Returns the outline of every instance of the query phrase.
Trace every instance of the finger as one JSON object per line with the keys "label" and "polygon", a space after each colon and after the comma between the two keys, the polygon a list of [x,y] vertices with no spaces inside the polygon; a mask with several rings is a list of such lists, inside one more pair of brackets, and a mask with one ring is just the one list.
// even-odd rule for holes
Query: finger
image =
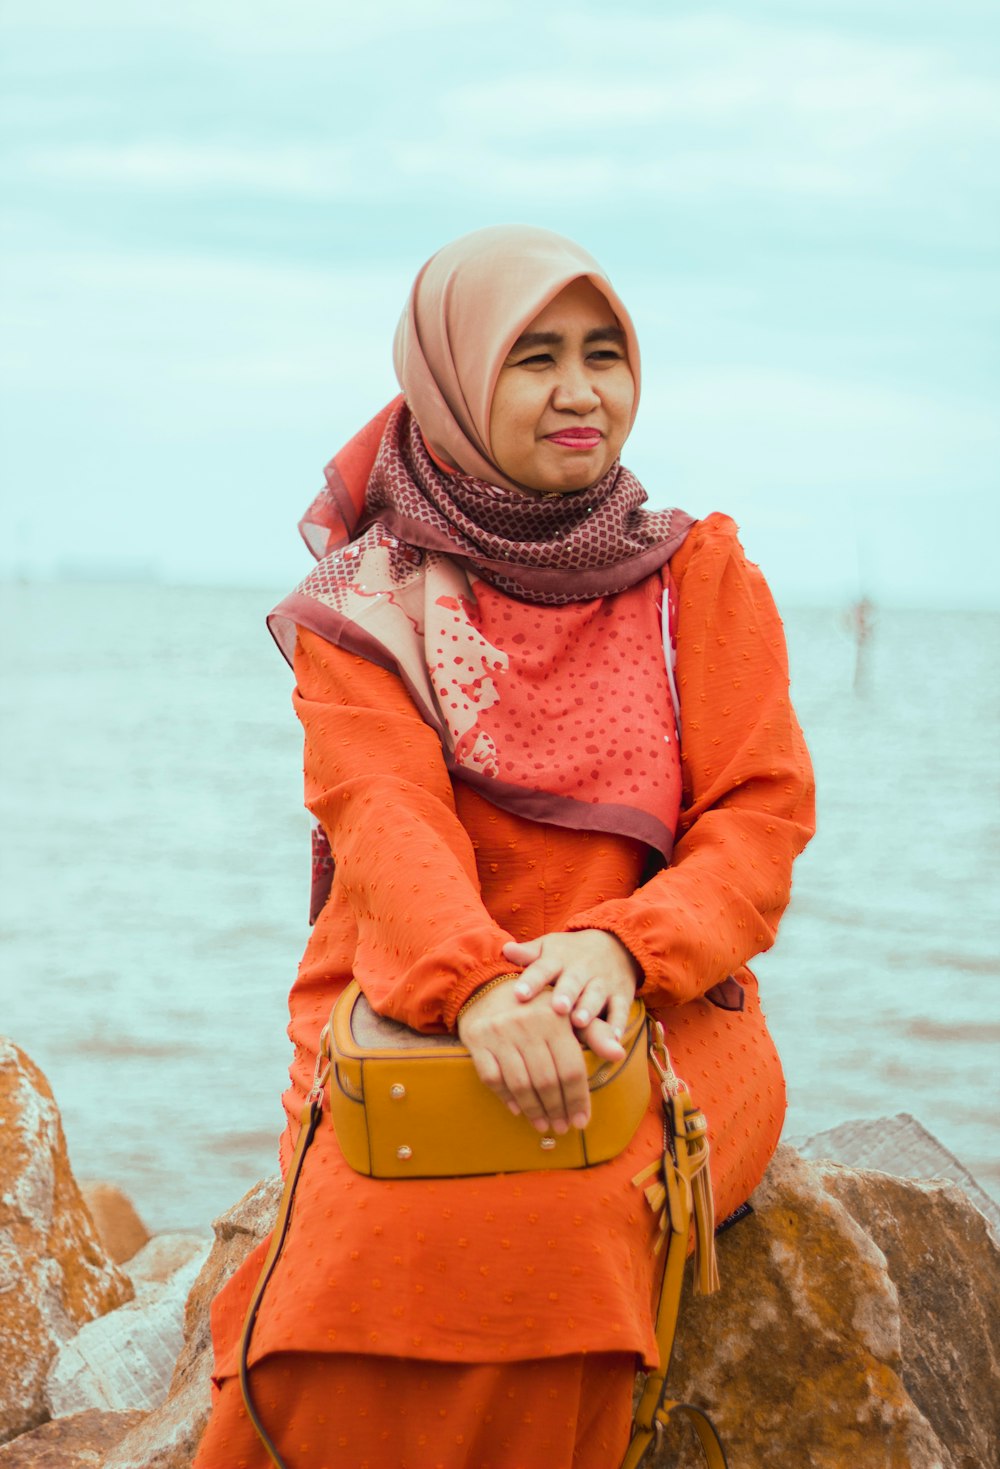
{"label": "finger", "polygon": [[505,1103],[515,1115],[520,1115],[520,1109],[507,1087],[497,1057],[487,1050],[478,1048],[470,1053],[478,1078]]}
{"label": "finger", "polygon": [[571,969],[564,969],[553,986],[552,999],[552,1007],[558,1015],[567,1016],[575,1009],[583,992],[592,981],[587,973]]}
{"label": "finger", "polygon": [[540,957],[542,950],[542,943],[541,939],[523,942],[509,941],[502,946],[502,955],[516,965],[525,967]]}
{"label": "finger", "polygon": [[513,987],[515,993],[520,1000],[528,1000],[533,998],[560,976],[561,968],[558,962],[542,957],[529,965],[523,972]]}
{"label": "finger", "polygon": [[580,1028],[586,1027],[594,1019],[602,1014],[608,1002],[609,987],[607,981],[600,978],[594,978],[588,982],[577,998],[573,1007],[571,1018],[574,1026]]}
{"label": "finger", "polygon": [[632,1003],[626,996],[619,994],[613,994],[609,1000],[604,1018],[616,1039],[621,1040],[625,1032],[627,1025]]}
{"label": "finger", "polygon": [[561,1135],[568,1131],[569,1125],[559,1070],[548,1045],[541,1043],[532,1048],[525,1058],[533,1088],[541,1103],[542,1115],[534,1121],[539,1131],[551,1130]]}
{"label": "finger", "polygon": [[543,1104],[536,1090],[523,1056],[513,1048],[498,1055],[504,1080],[512,1100],[522,1113],[541,1131],[547,1130],[548,1117]]}
{"label": "finger", "polygon": [[586,1126],[590,1116],[590,1096],[588,1088],[586,1068],[580,1046],[572,1031],[567,1029],[565,1034],[550,1044],[550,1051],[559,1077],[564,1115],[572,1126],[580,1128]]}
{"label": "finger", "polygon": [[606,1020],[599,1018],[592,1021],[583,1031],[579,1032],[581,1038],[592,1051],[602,1059],[616,1061],[623,1059],[626,1052]]}

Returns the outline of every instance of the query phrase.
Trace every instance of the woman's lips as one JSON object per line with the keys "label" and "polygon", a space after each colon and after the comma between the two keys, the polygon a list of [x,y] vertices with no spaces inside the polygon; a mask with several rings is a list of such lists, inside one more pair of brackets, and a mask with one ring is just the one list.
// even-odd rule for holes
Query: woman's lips
{"label": "woman's lips", "polygon": [[562,430],[546,436],[547,441],[566,447],[579,450],[591,450],[599,445],[603,436],[598,429],[576,428]]}

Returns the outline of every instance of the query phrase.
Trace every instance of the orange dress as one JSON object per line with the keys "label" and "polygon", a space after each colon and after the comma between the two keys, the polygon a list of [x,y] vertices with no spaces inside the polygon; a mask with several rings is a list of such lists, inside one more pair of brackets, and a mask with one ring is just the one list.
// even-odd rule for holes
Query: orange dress
{"label": "orange dress", "polygon": [[[812,770],[789,700],[783,629],[763,579],[742,553],[731,520],[714,515],[696,526],[670,565],[677,590],[677,676],[681,702],[684,804],[671,864],[643,882],[647,850],[632,838],[542,825],[499,809],[447,774],[438,743],[394,675],[300,630],[295,662],[297,710],[305,728],[306,803],[328,830],[337,864],[332,893],[311,936],[290,1001],[294,1047],[281,1163],[286,1164],[313,1071],[319,1032],[340,989],[354,973],[377,1009],[422,1029],[453,1028],[457,1010],[475,987],[510,968],[501,946],[558,929],[598,928],[614,933],[640,962],[645,1003],[664,1020],[674,1064],[709,1119],[717,1216],[742,1203],[759,1180],[778,1140],[785,1110],[783,1077],[745,961],[771,944],[790,893],[791,864],[813,831]],[[251,1361],[312,1374],[333,1354],[349,1376],[372,1357],[369,1376],[404,1358],[410,1373],[446,1364],[513,1364],[548,1359],[553,1373],[586,1353],[618,1363],[617,1414],[627,1433],[627,1395],[636,1356],[653,1364],[654,1218],[631,1179],[658,1154],[661,1124],[655,1101],[628,1150],[596,1169],[466,1179],[378,1181],[356,1174],[344,1163],[331,1128],[320,1128],[303,1171],[288,1240],[258,1319]],[[221,1293],[212,1312],[219,1400],[197,1463],[203,1469],[238,1463],[218,1446],[243,1432],[234,1381],[240,1329],[265,1248],[261,1245]],[[330,1465],[410,1463],[410,1458],[362,1435],[354,1457],[332,1455]],[[746,990],[743,1011],[719,1010],[703,994],[732,973]],[[583,1450],[570,1448],[546,1463],[583,1465]],[[294,1462],[319,1467],[325,1450]],[[267,1464],[246,1447],[239,1462]],[[431,1443],[419,1465],[438,1462]],[[338,1378],[331,1363],[321,1394]],[[544,1393],[547,1374],[531,1380]]]}

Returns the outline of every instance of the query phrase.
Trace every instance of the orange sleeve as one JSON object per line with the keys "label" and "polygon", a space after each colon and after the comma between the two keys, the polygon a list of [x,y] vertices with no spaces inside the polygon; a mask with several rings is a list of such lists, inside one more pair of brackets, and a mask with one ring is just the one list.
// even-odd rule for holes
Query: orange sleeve
{"label": "orange sleeve", "polygon": [[762,573],[746,558],[730,518],[714,514],[696,526],[670,565],[677,589],[677,674],[680,703],[683,795],[680,825],[670,864],[628,898],[607,901],[575,916],[568,929],[598,928],[615,934],[633,954],[645,974],[643,994],[652,1005],[679,1005],[703,994],[771,944],[790,897],[792,862],[813,834],[815,823],[812,767],[789,697],[787,657],[781,621]]}
{"label": "orange sleeve", "polygon": [[501,956],[502,945],[513,937],[492,919],[482,901],[473,846],[458,818],[438,736],[423,722],[397,676],[299,627],[294,660],[296,685],[292,700],[304,729],[305,804],[327,831],[336,867],[336,882],[353,912],[358,934],[353,973],[375,1009],[422,1031],[453,1029],[458,1009],[476,987],[513,967]]}

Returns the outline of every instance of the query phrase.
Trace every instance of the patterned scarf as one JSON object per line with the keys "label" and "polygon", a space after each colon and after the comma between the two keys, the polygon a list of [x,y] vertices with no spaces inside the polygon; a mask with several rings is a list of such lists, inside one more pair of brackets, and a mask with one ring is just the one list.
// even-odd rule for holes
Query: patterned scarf
{"label": "patterned scarf", "polygon": [[[328,471],[328,489],[310,509],[308,523],[331,526],[334,546],[271,615],[268,625],[290,663],[298,625],[399,674],[424,720],[437,731],[450,772],[505,809],[575,829],[608,831],[636,838],[668,859],[679,810],[680,782],[668,561],[694,522],[681,511],[645,512],[643,488],[631,473],[616,464],[597,485],[576,494],[540,499],[437,468],[405,403],[390,410],[368,476],[363,507],[357,494],[358,461],[344,484]],[[355,538],[343,543],[352,518],[348,503],[359,505]]]}
{"label": "patterned scarf", "polygon": [[597,484],[585,490],[539,498],[498,487],[466,474],[443,472],[431,459],[413,415],[401,401],[390,414],[368,484],[363,523],[380,525],[407,544],[461,558],[472,572],[499,589],[532,604],[554,605],[615,594],[661,567],[679,546],[693,521],[674,508],[652,513],[641,508],[647,497],[638,479],[617,461]]}

